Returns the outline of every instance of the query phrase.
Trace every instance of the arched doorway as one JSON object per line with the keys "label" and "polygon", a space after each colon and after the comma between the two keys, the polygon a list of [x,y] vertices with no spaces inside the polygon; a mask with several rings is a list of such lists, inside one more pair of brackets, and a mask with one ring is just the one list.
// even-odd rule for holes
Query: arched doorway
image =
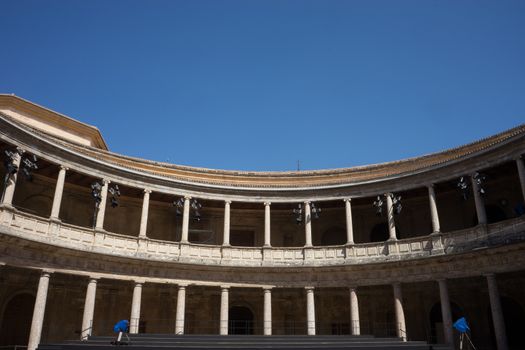
{"label": "arched doorway", "polygon": [[323,232],[321,239],[321,245],[324,246],[338,245],[342,245],[346,243],[346,231],[344,228],[338,227],[332,227]]}
{"label": "arched doorway", "polygon": [[30,330],[35,298],[32,294],[26,293],[22,293],[17,295],[16,295],[7,303],[2,316],[2,320],[0,332],[0,345],[27,345],[29,337]]}
{"label": "arched doorway", "polygon": [[229,309],[229,327],[228,334],[233,334],[250,335],[254,333],[253,325],[254,323],[254,316],[252,312],[249,308],[242,306],[234,306]]}
{"label": "arched doorway", "polygon": [[[500,298],[508,345],[510,350],[519,350],[523,349],[523,325],[525,325],[525,311],[520,304],[513,299],[508,297],[502,297]],[[491,332],[491,337],[493,341],[493,346],[496,347],[493,323],[492,314],[489,304],[488,313]]]}
{"label": "arched doorway", "polygon": [[[440,302],[436,302],[431,309],[430,314],[430,328],[431,332],[429,341],[432,343],[444,344],[444,334],[441,304]],[[455,303],[451,303],[451,310],[452,322],[453,322],[463,316],[463,312],[461,308]]]}

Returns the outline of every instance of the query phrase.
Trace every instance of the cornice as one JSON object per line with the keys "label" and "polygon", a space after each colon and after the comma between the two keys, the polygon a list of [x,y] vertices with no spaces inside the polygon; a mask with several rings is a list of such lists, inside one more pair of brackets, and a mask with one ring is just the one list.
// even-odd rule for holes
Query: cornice
{"label": "cornice", "polygon": [[44,120],[52,122],[58,125],[61,125],[82,135],[87,135],[94,141],[97,148],[107,150],[108,148],[106,143],[97,127],[84,123],[72,118],[22,98],[13,94],[0,94],[0,107],[12,109],[34,116],[38,116]]}
{"label": "cornice", "polygon": [[[126,173],[133,177],[147,177],[176,184],[206,189],[246,191],[275,191],[279,192],[298,191],[336,190],[355,186],[395,180],[439,170],[499,149],[508,144],[525,140],[525,124],[477,142],[438,153],[394,162],[352,168],[297,172],[243,172],[186,167],[150,161],[121,155],[87,146],[82,146],[59,139],[19,123],[0,113],[0,119],[18,129],[28,137],[36,138],[58,151],[54,153],[65,152],[100,166]],[[509,157],[514,158],[523,152],[525,143],[521,142]]]}

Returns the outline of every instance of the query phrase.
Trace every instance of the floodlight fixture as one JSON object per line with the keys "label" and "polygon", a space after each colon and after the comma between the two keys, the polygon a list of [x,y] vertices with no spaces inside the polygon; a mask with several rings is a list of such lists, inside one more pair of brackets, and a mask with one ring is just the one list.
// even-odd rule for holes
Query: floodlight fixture
{"label": "floodlight fixture", "polygon": [[473,178],[474,180],[477,185],[478,191],[481,195],[485,195],[486,194],[486,190],[485,189],[484,184],[487,178],[487,176],[486,175],[482,173],[476,172],[473,176]]}
{"label": "floodlight fixture", "polygon": [[302,205],[300,202],[298,205],[298,208],[293,209],[293,213],[296,214],[296,223],[298,224],[302,224],[303,218],[303,210]]}
{"label": "floodlight fixture", "polygon": [[458,181],[456,185],[457,188],[459,189],[464,200],[467,200],[470,194],[470,185],[468,180],[466,176],[461,176]]}
{"label": "floodlight fixture", "polygon": [[375,207],[377,216],[382,216],[383,212],[383,207],[384,203],[383,199],[381,195],[378,195],[376,199],[373,203],[373,207]]}

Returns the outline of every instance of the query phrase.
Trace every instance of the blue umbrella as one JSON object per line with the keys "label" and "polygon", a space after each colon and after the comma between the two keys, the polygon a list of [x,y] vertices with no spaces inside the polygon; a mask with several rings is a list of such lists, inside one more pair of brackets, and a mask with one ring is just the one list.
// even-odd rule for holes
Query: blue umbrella
{"label": "blue umbrella", "polygon": [[120,320],[115,324],[113,328],[114,332],[118,333],[119,332],[127,332],[129,327],[129,321],[127,320]]}
{"label": "blue umbrella", "polygon": [[453,325],[453,327],[459,331],[461,333],[465,333],[469,331],[470,331],[470,329],[465,318],[464,317],[460,317]]}

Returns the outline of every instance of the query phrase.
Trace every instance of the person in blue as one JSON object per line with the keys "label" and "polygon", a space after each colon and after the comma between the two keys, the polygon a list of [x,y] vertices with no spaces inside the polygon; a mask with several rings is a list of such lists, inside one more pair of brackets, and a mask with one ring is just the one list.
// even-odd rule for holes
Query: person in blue
{"label": "person in blue", "polygon": [[121,341],[123,333],[124,334],[126,334],[126,338],[127,338],[129,342],[129,336],[128,338],[127,333],[129,332],[129,321],[127,320],[120,320],[114,325],[113,330],[116,333],[118,333],[117,339],[115,341],[111,342],[111,344],[116,345],[127,345],[127,343]]}

